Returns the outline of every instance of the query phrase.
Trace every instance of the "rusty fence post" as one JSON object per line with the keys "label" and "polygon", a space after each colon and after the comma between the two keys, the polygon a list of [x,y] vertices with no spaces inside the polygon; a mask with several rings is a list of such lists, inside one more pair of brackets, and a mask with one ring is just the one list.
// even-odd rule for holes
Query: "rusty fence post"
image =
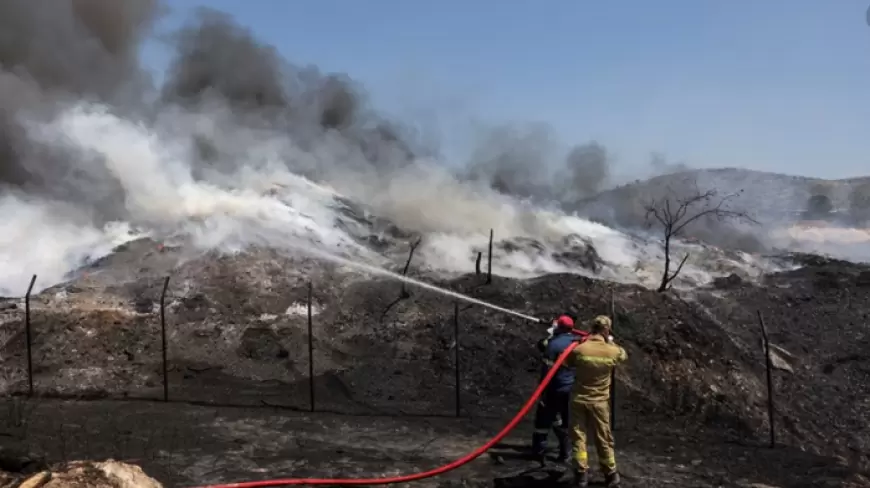
{"label": "rusty fence post", "polygon": [[766,329],[763,317],[759,309],[757,314],[762,334],[764,352],[766,361],[766,374],[768,402],[768,409],[770,444],[770,448],[774,448],[776,444],[775,435],[775,413],[774,396],[772,376],[772,363],[769,340]]}
{"label": "rusty fence post", "polygon": [[313,285],[310,281],[308,285],[307,304],[307,315],[308,337],[309,382],[310,411],[315,412],[315,388],[314,365],[313,325],[312,312],[313,290]]}
{"label": "rusty fence post", "polygon": [[487,278],[486,283],[489,284],[492,282],[492,262],[493,242],[494,232],[491,228],[490,233],[488,249],[488,259]]}
{"label": "rusty fence post", "polygon": [[32,338],[31,325],[30,302],[31,293],[36,281],[37,275],[34,274],[32,277],[25,295],[25,325],[27,357],[28,387],[28,396],[32,397],[34,394],[33,367],[32,352]]}
{"label": "rusty fence post", "polygon": [[165,298],[171,276],[166,276],[163,283],[160,298],[160,321],[161,331],[162,353],[163,396],[163,401],[168,403],[169,399],[168,363],[166,326],[165,313]]}
{"label": "rusty fence post", "polygon": [[460,357],[460,344],[459,311],[459,304],[455,300],[454,305],[453,323],[454,327],[455,357],[455,417],[461,417],[461,380]]}

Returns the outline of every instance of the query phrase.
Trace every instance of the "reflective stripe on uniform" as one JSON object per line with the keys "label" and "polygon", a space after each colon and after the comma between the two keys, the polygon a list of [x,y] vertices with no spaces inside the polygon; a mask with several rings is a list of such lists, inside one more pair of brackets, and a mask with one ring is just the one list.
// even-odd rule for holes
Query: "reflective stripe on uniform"
{"label": "reflective stripe on uniform", "polygon": [[619,362],[617,358],[603,357],[580,355],[574,359],[579,361],[604,365],[611,366],[616,366]]}
{"label": "reflective stripe on uniform", "polygon": [[533,430],[535,434],[548,434],[549,432],[549,428],[537,428]]}

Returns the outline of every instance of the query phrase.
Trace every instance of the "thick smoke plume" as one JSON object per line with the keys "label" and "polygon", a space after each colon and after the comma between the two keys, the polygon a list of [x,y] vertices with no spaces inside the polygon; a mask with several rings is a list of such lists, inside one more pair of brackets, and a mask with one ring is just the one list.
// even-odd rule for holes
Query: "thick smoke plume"
{"label": "thick smoke plume", "polygon": [[120,108],[130,103],[138,104],[149,82],[137,59],[137,49],[160,12],[156,0],[62,0],[47,4],[26,0],[0,1],[0,92],[0,182],[7,190],[15,189],[86,204],[105,203],[119,190],[97,172],[65,154],[55,151],[31,140],[22,124],[25,117],[45,120],[57,114],[65,104],[73,100],[86,99],[110,103]]}
{"label": "thick smoke plume", "polygon": [[[602,192],[628,182],[616,179],[619,162],[604,145],[594,140],[568,147],[556,137],[554,129],[545,123],[521,125],[506,125],[492,128],[480,137],[468,163],[464,179],[481,182],[490,188],[502,194],[533,201],[542,205],[556,204],[564,210],[573,211],[581,210],[586,202]],[[638,177],[649,178],[687,171],[691,169],[685,162],[670,162],[661,153],[652,153],[646,169]],[[613,224],[626,224],[626,218],[608,221]]]}
{"label": "thick smoke plume", "polygon": [[[5,265],[0,294],[19,289],[35,271],[42,287],[62,281],[72,271],[137,236],[187,240],[197,249],[239,250],[248,245],[333,248],[379,263],[363,242],[372,238],[349,227],[371,223],[370,215],[349,202],[357,201],[407,231],[427,234],[421,255],[446,269],[467,271],[491,227],[501,239],[528,238],[542,242],[531,247],[548,255],[521,254],[502,262],[507,268],[562,272],[575,269],[551,257],[557,247],[576,250],[597,238],[600,257],[624,270],[637,268],[631,240],[615,230],[569,215],[574,212],[586,213],[593,196],[614,184],[616,158],[595,140],[573,146],[564,144],[546,124],[514,124],[485,131],[460,171],[427,156],[435,153],[410,127],[377,113],[362,87],[346,75],[293,64],[225,14],[204,8],[169,38],[174,51],[163,85],[157,87],[137,59],[138,49],[166,8],[157,0],[55,0],[50,5],[32,0],[0,1],[0,183],[0,212],[9,217],[0,226],[0,261]],[[652,164],[662,172],[674,167]]]}

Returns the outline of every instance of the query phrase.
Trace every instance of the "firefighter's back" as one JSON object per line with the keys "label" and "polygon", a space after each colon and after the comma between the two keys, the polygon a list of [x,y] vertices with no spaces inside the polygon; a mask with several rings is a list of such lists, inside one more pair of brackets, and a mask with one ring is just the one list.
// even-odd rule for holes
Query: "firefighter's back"
{"label": "firefighter's back", "polygon": [[576,347],[572,355],[572,363],[575,369],[575,378],[572,397],[574,402],[587,403],[594,403],[608,401],[610,395],[611,373],[616,365],[626,360],[627,356],[625,350],[620,346],[609,343],[601,335],[590,335],[587,340]]}
{"label": "firefighter's back", "polygon": [[[569,332],[564,332],[553,336],[548,342],[546,353],[546,361],[548,368],[554,364],[556,359],[573,343],[573,335]],[[548,390],[570,392],[574,382],[575,370],[562,364],[548,387]]]}

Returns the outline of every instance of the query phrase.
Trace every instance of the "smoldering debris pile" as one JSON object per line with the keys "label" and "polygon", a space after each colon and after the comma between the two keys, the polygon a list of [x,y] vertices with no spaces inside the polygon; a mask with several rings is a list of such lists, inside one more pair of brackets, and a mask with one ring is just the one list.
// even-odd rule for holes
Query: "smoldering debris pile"
{"label": "smoldering debris pile", "polygon": [[[41,394],[91,398],[162,398],[159,306],[163,266],[175,269],[166,301],[169,332],[169,388],[172,399],[307,409],[309,400],[307,310],[308,282],[312,281],[316,395],[318,409],[365,414],[452,413],[454,408],[455,348],[453,304],[439,295],[409,286],[407,298],[398,282],[344,272],[339,265],[289,257],[270,249],[235,255],[207,255],[174,264],[179,249],[156,249],[153,242],[143,241],[113,255],[98,271],[32,298],[36,390]],[[766,435],[765,382],[756,311],[764,312],[777,356],[776,390],[791,399],[778,407],[781,440],[823,452],[867,452],[867,437],[850,422],[827,422],[818,419],[863,419],[860,399],[866,396],[860,349],[866,301],[862,296],[867,270],[849,263],[797,256],[804,268],[765,276],[755,283],[735,275],[689,293],[658,293],[637,285],[618,285],[570,274],[552,274],[525,281],[496,276],[488,286],[484,277],[471,274],[434,283],[533,316],[545,317],[568,310],[581,318],[610,312],[612,292],[621,340],[632,359],[620,375],[621,417],[645,422],[677,422],[684,433],[711,428],[726,438],[763,439]],[[479,307],[459,304],[462,410],[469,415],[509,415],[537,381],[537,363],[531,349],[543,330],[528,322]],[[3,310],[2,386],[7,393],[27,390],[22,306]],[[123,284],[100,273],[127,275],[134,263],[146,270]],[[822,391],[856,400],[843,403],[821,401],[814,392]],[[851,439],[847,446],[827,442],[843,434]],[[838,324],[836,336],[829,333],[832,322]]]}

